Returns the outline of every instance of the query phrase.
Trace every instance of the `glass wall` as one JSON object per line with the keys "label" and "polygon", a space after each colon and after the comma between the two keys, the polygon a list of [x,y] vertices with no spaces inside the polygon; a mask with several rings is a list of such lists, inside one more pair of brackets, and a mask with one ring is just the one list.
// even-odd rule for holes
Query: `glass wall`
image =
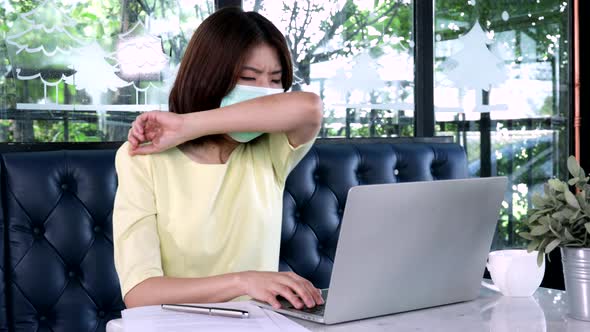
{"label": "glass wall", "polygon": [[191,0],[169,1],[143,0],[1,0],[0,8],[0,142],[51,142],[110,141],[125,140],[130,123],[140,111],[167,109],[167,96],[184,50],[193,32],[202,20],[214,11],[214,0]]}
{"label": "glass wall", "polygon": [[553,176],[567,178],[566,160],[569,153],[569,93],[568,29],[569,17],[567,0],[518,0],[506,1],[484,0],[435,0],[435,111],[437,135],[453,135],[466,149],[469,161],[469,171],[471,176],[487,176],[504,175],[510,178],[510,187],[503,202],[501,218],[494,247],[522,246],[523,241],[516,235],[531,204],[532,192],[543,192],[543,183]]}
{"label": "glass wall", "polygon": [[332,0],[243,0],[244,10],[259,12],[272,21],[286,36],[294,62],[294,72],[297,77],[292,90],[313,91],[321,96],[325,105],[323,126],[320,136],[325,137],[380,137],[413,136],[414,91],[413,4],[412,0],[356,0],[352,1]]}

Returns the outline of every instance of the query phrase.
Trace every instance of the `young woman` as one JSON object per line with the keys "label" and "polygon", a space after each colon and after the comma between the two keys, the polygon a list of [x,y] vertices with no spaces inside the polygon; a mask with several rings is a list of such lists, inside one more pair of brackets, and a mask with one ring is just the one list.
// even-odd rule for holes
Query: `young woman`
{"label": "young woman", "polygon": [[277,272],[278,266],[282,216],[282,198],[285,181],[289,173],[309,150],[319,130],[322,117],[322,102],[316,94],[304,92],[283,93],[290,88],[292,81],[292,65],[285,39],[272,23],[257,13],[232,8],[217,11],[204,21],[193,35],[183,59],[169,99],[170,112],[150,112],[140,115],[133,124],[126,143],[117,151],[116,162],[119,183],[113,213],[115,263],[126,307],[170,303],[198,303],[227,301],[243,296],[265,301],[278,308],[278,294],[298,308],[324,303],[319,292],[310,282],[291,272]]}

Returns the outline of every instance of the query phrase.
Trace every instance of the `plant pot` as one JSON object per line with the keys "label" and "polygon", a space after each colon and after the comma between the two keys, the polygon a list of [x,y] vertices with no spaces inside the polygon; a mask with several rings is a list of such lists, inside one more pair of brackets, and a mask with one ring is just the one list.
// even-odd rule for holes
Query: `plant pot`
{"label": "plant pot", "polygon": [[583,248],[561,247],[561,251],[564,275],[565,285],[568,301],[569,311],[569,315],[573,318],[586,321],[590,321],[590,248]]}

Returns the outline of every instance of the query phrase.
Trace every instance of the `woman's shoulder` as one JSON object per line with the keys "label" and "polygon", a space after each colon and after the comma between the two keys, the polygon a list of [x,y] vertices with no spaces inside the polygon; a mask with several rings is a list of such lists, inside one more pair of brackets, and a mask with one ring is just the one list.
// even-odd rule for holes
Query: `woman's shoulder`
{"label": "woman's shoulder", "polygon": [[152,154],[142,155],[130,155],[129,151],[131,147],[129,142],[126,142],[120,146],[116,153],[116,158],[115,158],[117,167],[122,166],[140,166],[147,167],[153,162],[157,160],[164,159],[168,159],[173,158],[173,148],[162,152]]}

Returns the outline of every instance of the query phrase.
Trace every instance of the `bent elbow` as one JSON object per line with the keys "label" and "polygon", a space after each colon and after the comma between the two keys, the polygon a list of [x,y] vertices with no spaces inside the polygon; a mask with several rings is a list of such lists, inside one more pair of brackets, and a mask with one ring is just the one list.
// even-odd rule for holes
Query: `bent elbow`
{"label": "bent elbow", "polygon": [[143,306],[146,305],[140,301],[140,300],[136,298],[135,294],[133,294],[133,290],[131,290],[125,295],[123,301],[127,309]]}
{"label": "bent elbow", "polygon": [[321,98],[317,94],[309,92],[311,93],[307,93],[308,99],[308,108],[307,106],[308,113],[306,117],[308,121],[315,126],[320,127],[323,117],[323,102]]}
{"label": "bent elbow", "polygon": [[124,295],[123,300],[124,303],[127,308],[131,308],[144,306],[156,304],[157,300],[153,298],[153,291],[154,287],[149,285],[151,277],[136,285],[132,288]]}

